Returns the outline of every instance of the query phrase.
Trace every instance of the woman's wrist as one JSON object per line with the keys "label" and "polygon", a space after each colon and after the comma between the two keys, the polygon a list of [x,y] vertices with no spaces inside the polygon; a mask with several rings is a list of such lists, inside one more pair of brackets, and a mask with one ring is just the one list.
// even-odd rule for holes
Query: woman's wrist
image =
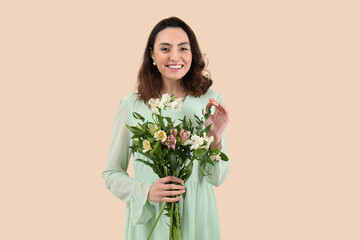
{"label": "woman's wrist", "polygon": [[221,150],[222,149],[221,138],[222,137],[215,137],[214,135],[214,139],[210,146],[210,150],[214,150],[217,149]]}

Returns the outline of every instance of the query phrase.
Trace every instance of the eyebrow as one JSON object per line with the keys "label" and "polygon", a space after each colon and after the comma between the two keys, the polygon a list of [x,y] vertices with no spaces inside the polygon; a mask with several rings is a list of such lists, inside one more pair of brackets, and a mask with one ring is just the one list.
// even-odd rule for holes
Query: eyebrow
{"label": "eyebrow", "polygon": [[[165,43],[160,43],[159,46],[173,46],[171,44],[167,43],[163,42]],[[181,42],[183,43],[179,43],[178,46],[186,45],[190,45],[190,43],[188,42]]]}

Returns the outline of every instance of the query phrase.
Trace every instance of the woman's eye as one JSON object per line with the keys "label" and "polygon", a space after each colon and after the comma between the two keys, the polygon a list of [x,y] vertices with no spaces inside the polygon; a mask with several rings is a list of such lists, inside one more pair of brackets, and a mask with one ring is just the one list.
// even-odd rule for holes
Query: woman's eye
{"label": "woman's eye", "polygon": [[162,48],[161,51],[168,51],[170,49],[168,48]]}
{"label": "woman's eye", "polygon": [[181,51],[187,51],[189,49],[187,48],[181,48]]}

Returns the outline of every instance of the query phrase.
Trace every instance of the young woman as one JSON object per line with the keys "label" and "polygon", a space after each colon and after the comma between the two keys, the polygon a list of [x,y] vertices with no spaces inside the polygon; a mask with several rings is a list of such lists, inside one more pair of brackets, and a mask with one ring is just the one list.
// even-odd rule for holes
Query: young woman
{"label": "young woman", "polygon": [[[184,114],[195,123],[197,122],[193,115],[202,116],[202,111],[206,106],[215,107],[215,111],[206,122],[206,125],[213,124],[209,133],[215,139],[209,148],[214,149],[221,149],[226,155],[225,129],[229,121],[229,112],[223,104],[223,97],[210,87],[213,81],[203,73],[205,64],[195,35],[189,26],[179,18],[171,17],[161,21],[155,26],[150,35],[146,46],[142,65],[139,71],[137,93],[132,93],[120,100],[114,120],[112,132],[112,140],[105,169],[102,174],[106,187],[117,197],[127,203],[126,214],[125,239],[134,240],[143,240],[147,238],[161,209],[160,202],[170,202],[179,201],[181,216],[182,235],[184,240],[220,240],[220,230],[217,205],[212,186],[219,186],[226,178],[229,167],[229,161],[216,161],[214,166],[209,166],[207,170],[213,174],[205,177],[200,174],[198,164],[195,160],[191,176],[184,185],[170,184],[172,183],[183,183],[182,179],[171,177],[159,178],[150,167],[138,161],[134,161],[135,179],[127,175],[127,170],[132,152],[135,160],[144,156],[132,151],[129,147],[132,143],[131,134],[125,125],[136,125],[137,120],[133,118],[132,112],[138,112],[148,120],[152,122],[152,112],[147,103],[150,98],[155,98],[165,93],[184,98],[182,110],[178,112],[167,111],[166,114],[174,119],[182,119]],[[158,240],[168,239],[169,229],[168,225],[169,218],[163,214],[150,238]],[[186,201],[182,200],[181,195],[186,191]],[[170,197],[177,194],[181,196],[174,198]]]}

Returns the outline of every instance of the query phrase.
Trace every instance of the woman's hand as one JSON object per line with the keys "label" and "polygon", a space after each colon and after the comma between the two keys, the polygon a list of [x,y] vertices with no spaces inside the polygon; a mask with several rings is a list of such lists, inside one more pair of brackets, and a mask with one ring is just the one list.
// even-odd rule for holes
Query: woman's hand
{"label": "woman's hand", "polygon": [[184,183],[183,180],[172,176],[166,176],[168,177],[161,178],[156,181],[150,188],[148,195],[148,199],[147,200],[154,202],[176,202],[178,201],[183,197],[181,196],[175,198],[171,198],[170,196],[179,195],[184,193],[185,191],[185,186],[181,185],[171,184],[165,184],[171,182],[176,182],[182,184]]}
{"label": "woman's hand", "polygon": [[210,97],[207,107],[212,108],[210,107],[215,106],[215,111],[213,115],[209,114],[209,118],[205,121],[205,125],[206,127],[211,124],[212,124],[209,134],[210,136],[214,136],[214,141],[211,145],[211,149],[221,148],[221,138],[224,131],[230,120],[229,117],[229,112],[227,108],[222,104],[221,104],[216,100]]}

